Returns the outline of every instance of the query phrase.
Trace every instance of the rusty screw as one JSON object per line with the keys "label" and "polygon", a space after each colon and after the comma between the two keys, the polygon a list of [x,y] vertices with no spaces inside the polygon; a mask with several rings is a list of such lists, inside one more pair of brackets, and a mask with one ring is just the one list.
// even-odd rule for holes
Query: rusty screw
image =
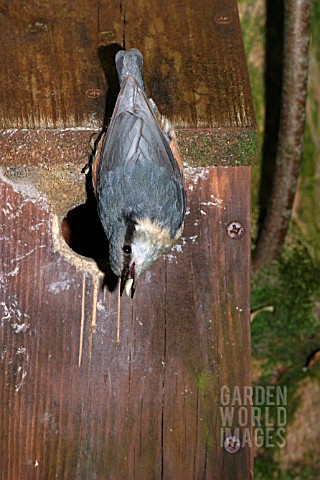
{"label": "rusty screw", "polygon": [[219,13],[214,16],[214,22],[218,24],[227,24],[231,23],[232,20],[231,17],[225,14],[224,14]]}
{"label": "rusty screw", "polygon": [[241,446],[240,440],[235,436],[227,436],[224,442],[224,447],[227,452],[232,454],[238,452]]}
{"label": "rusty screw", "polygon": [[102,93],[101,89],[97,88],[89,88],[85,91],[85,95],[89,98],[95,98],[100,97]]}
{"label": "rusty screw", "polygon": [[239,239],[244,235],[245,231],[245,229],[240,222],[236,221],[232,221],[234,222],[229,223],[227,227],[227,232],[228,236],[232,239],[238,240]]}

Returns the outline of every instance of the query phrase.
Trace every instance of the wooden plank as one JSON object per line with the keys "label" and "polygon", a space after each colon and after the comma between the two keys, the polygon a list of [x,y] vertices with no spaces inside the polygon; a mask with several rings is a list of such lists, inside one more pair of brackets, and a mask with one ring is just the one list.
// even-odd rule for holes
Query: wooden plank
{"label": "wooden plank", "polygon": [[[61,233],[54,228],[56,216],[44,199],[40,199],[24,179],[24,185],[13,184],[2,176],[0,180],[1,215],[0,224],[0,354],[1,364],[0,387],[0,476],[1,480],[72,479],[104,480],[109,479],[238,479],[248,478],[252,460],[252,450],[246,445],[233,455],[221,448],[220,387],[226,384],[230,387],[250,385],[249,283],[250,241],[250,167],[218,168],[187,171],[187,185],[189,202],[185,230],[179,246],[147,272],[139,283],[135,298],[122,300],[121,344],[116,347],[116,295],[100,288],[96,265],[62,246]],[[237,219],[245,228],[244,237],[234,241],[226,234],[226,225]],[[81,350],[81,318],[84,326],[83,341]],[[91,327],[96,320],[95,332]]]}
{"label": "wooden plank", "polygon": [[0,28],[3,33],[4,43],[1,53],[0,81],[1,85],[0,141],[1,161],[3,165],[34,165],[58,163],[75,163],[86,156],[87,146],[92,132],[103,127],[111,113],[118,87],[114,67],[114,54],[124,44],[126,48],[139,47],[144,55],[145,81],[148,94],[154,97],[162,113],[166,115],[176,124],[178,137],[184,159],[191,165],[249,165],[255,161],[256,130],[254,113],[237,9],[235,0],[203,0],[200,5],[196,0],[161,2],[136,0],[132,2],[104,0],[82,0],[73,6],[65,0],[57,0],[54,10],[50,3],[33,0],[23,6],[16,0],[3,6],[0,18]]}
{"label": "wooden plank", "polygon": [[179,0],[149,1],[137,0],[133,2],[125,2],[125,48],[137,47],[143,52],[145,60],[145,77],[149,94],[153,96],[160,109],[181,128],[252,128],[255,124],[255,118],[251,100],[250,86],[245,58],[236,2],[232,0],[189,0],[185,1]]}
{"label": "wooden plank", "polygon": [[0,128],[5,129],[21,128],[26,129],[71,128],[87,127],[100,128],[104,117],[106,81],[101,58],[106,58],[105,48],[111,49],[110,44],[122,43],[122,18],[119,1],[109,0],[69,2],[65,0],[57,0],[53,3],[34,0],[22,4],[19,0],[1,2],[0,28],[2,35],[1,64],[0,81],[2,86],[0,94],[1,111],[0,116]]}
{"label": "wooden plank", "polygon": [[1,53],[2,68],[0,74],[1,86],[1,128],[41,128],[102,126],[91,117],[103,120],[104,99],[102,94],[95,101],[84,93],[89,89],[105,90],[104,76],[97,50],[112,44],[122,45],[123,39],[127,48],[136,47],[141,49],[145,59],[145,75],[147,87],[165,114],[175,121],[178,127],[200,128],[247,127],[255,126],[255,120],[236,4],[235,0],[203,0],[200,5],[196,0],[160,2],[136,0],[132,2],[82,0],[75,5],[65,0],[57,0],[53,9],[50,3],[33,0],[22,6],[18,0],[3,5],[0,23],[4,43]]}

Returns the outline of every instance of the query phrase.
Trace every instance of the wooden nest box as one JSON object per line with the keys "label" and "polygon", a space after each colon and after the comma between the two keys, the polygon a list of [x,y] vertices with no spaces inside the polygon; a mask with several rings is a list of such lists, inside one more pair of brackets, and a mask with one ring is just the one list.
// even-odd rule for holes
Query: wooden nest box
{"label": "wooden nest box", "polygon": [[[87,0],[46,2],[14,0],[0,4],[1,53],[0,188],[0,480],[131,480],[252,479],[252,445],[243,439],[250,428],[250,406],[247,406],[248,424],[240,424],[237,403],[232,423],[224,425],[222,386],[231,390],[250,386],[250,315],[249,302],[250,236],[250,168],[256,152],[256,125],[236,2],[232,0],[140,1]],[[144,79],[148,95],[152,96],[162,113],[174,122],[185,167],[188,208],[183,236],[177,246],[140,279],[135,299],[122,298],[121,343],[116,346],[117,296],[103,287],[102,266],[94,260],[97,248],[85,177],[81,172],[88,159],[90,135],[100,130],[111,113],[118,87],[112,59],[120,47],[141,49],[144,59]],[[240,440],[240,448],[235,454],[224,442],[234,435]],[[73,251],[65,241],[78,247]]]}

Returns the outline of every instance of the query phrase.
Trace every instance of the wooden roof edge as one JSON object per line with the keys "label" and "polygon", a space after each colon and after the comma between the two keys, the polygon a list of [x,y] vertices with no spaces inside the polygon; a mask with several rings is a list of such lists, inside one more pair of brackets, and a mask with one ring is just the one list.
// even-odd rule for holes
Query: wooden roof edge
{"label": "wooden roof edge", "polygon": [[[44,129],[39,130],[19,129],[0,130],[0,166],[41,166],[62,164],[85,165],[91,153],[90,140],[91,136],[99,132],[90,128]],[[198,129],[182,128],[176,130],[183,161],[190,166],[196,167],[254,165],[256,158],[256,143],[257,139],[256,128],[253,126],[248,128],[232,128]]]}

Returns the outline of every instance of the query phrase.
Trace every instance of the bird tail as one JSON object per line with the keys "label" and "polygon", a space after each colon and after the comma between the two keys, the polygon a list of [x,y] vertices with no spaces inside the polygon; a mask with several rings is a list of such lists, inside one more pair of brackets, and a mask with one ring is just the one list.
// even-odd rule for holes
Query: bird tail
{"label": "bird tail", "polygon": [[116,67],[118,75],[120,86],[121,87],[126,78],[130,76],[134,77],[138,84],[140,88],[144,91],[144,86],[142,74],[142,66],[143,64],[142,55],[140,51],[134,48],[127,51],[121,50],[118,52],[115,58]]}

